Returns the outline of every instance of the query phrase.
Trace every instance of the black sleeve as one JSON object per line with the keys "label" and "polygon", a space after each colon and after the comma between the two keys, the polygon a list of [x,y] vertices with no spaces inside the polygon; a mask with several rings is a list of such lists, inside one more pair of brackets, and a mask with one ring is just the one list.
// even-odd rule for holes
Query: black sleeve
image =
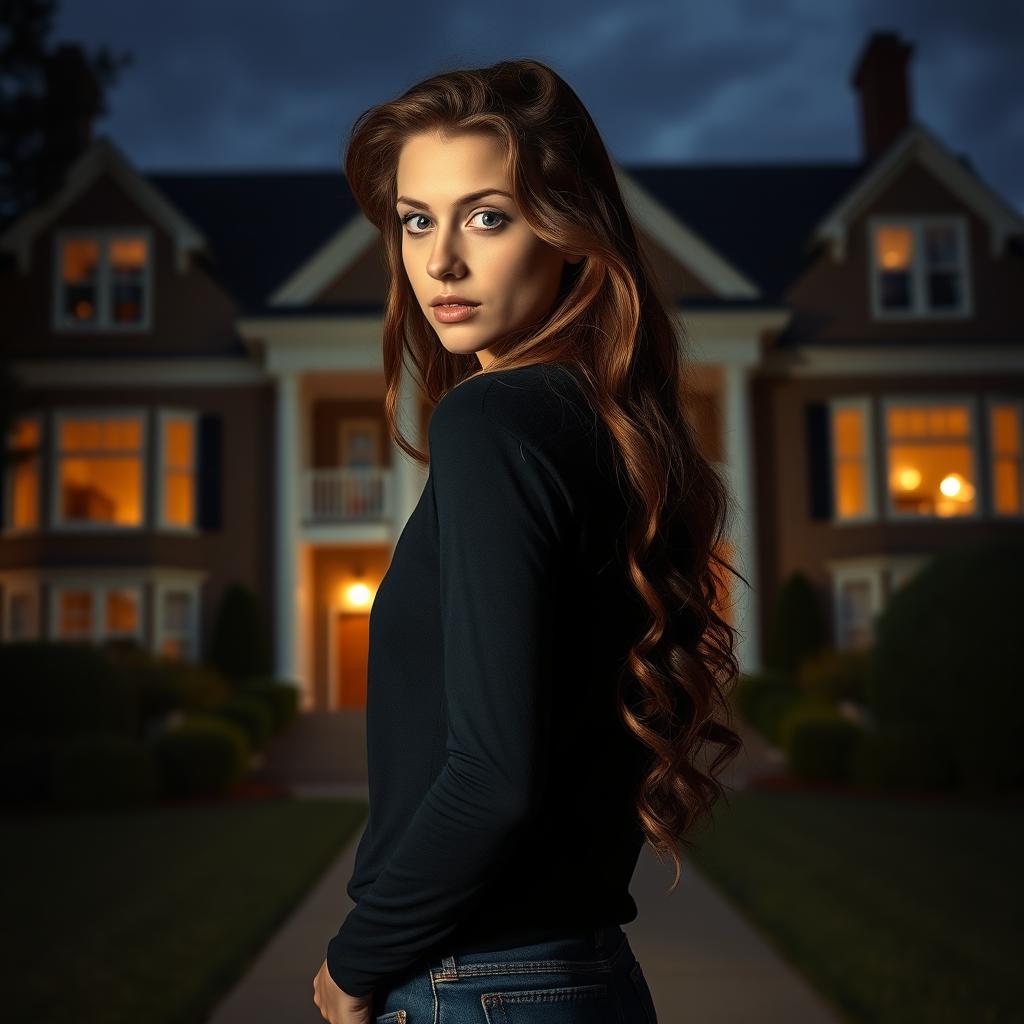
{"label": "black sleeve", "polygon": [[430,425],[431,470],[438,523],[444,682],[448,718],[447,759],[380,874],[328,944],[327,965],[333,980],[350,995],[368,995],[385,976],[402,970],[451,934],[513,849],[513,839],[536,809],[546,769],[552,644],[558,578],[573,515],[570,493],[548,457],[524,441],[484,406],[479,391],[464,395],[449,394],[436,409]]}

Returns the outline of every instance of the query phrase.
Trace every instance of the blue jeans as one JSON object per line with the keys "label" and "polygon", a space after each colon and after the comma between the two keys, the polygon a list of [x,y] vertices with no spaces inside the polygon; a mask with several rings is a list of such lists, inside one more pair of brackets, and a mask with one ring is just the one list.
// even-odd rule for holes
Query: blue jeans
{"label": "blue jeans", "polygon": [[645,978],[621,925],[587,929],[543,942],[494,951],[453,953],[432,966],[405,974],[374,992],[374,1024],[595,1024],[657,1024],[656,1010]]}

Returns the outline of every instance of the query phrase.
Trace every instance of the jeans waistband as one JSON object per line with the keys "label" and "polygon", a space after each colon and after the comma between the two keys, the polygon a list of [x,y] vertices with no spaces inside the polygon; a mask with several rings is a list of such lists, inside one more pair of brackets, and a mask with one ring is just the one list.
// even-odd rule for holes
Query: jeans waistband
{"label": "jeans waistband", "polygon": [[491,944],[485,947],[478,944],[457,946],[447,951],[449,955],[445,959],[450,966],[461,963],[481,963],[499,960],[508,961],[543,959],[586,959],[610,957],[617,949],[626,934],[620,924],[571,929],[559,928],[538,929],[512,937],[498,946]]}

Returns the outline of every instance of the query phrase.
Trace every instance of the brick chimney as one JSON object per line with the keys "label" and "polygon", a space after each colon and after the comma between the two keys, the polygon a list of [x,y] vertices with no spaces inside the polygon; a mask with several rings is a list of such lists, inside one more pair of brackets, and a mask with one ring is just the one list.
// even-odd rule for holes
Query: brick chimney
{"label": "brick chimney", "polygon": [[871,34],[856,63],[850,82],[859,94],[859,102],[862,156],[867,162],[884,149],[909,126],[911,118],[911,105],[906,71],[908,60],[914,49],[912,44],[902,41],[894,31],[876,31]]}

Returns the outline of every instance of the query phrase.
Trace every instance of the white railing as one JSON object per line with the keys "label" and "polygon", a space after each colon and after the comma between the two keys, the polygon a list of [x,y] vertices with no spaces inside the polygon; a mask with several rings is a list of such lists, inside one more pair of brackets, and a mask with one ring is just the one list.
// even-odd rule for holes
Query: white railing
{"label": "white railing", "polygon": [[315,524],[330,524],[383,521],[390,518],[393,506],[392,493],[392,471],[386,467],[307,469],[304,475],[303,514],[305,522]]}

